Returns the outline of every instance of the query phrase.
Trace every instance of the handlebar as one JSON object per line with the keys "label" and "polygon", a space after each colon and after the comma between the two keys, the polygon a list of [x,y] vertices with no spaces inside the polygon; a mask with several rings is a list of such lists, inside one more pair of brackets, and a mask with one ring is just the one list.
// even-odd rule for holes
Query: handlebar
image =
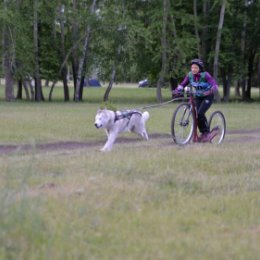
{"label": "handlebar", "polygon": [[183,96],[185,94],[194,96],[193,95],[196,93],[195,90],[192,89],[192,87],[188,87],[186,86],[183,90],[178,90],[176,88],[173,92],[173,95],[177,95],[175,96],[181,95]]}

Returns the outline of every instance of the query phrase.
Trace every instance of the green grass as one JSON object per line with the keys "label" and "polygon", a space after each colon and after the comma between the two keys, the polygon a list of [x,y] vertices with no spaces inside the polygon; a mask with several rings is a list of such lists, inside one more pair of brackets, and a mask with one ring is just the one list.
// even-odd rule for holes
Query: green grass
{"label": "green grass", "polygon": [[[220,146],[206,145],[190,145],[182,148],[174,145],[171,138],[153,139],[147,142],[142,141],[129,144],[115,144],[113,151],[109,153],[101,153],[97,147],[63,151],[47,151],[17,152],[12,155],[0,155],[0,259],[24,259],[28,260],[43,259],[67,260],[78,259],[181,259],[201,260],[238,259],[252,260],[259,259],[260,229],[260,140],[255,142],[241,142],[239,136],[228,135],[225,142]],[[28,102],[0,103],[0,144],[16,144],[67,141],[95,142],[106,140],[102,130],[96,130],[93,125],[95,113],[100,104],[103,90],[92,89],[88,91],[90,100],[94,96],[96,101],[77,103],[67,103],[59,102],[35,104]],[[228,130],[249,129],[260,128],[259,104],[230,103],[232,104],[214,104],[211,110],[220,109],[226,116]],[[111,97],[118,108],[138,107],[156,102],[151,89],[123,89],[117,88]],[[170,124],[172,113],[177,104],[148,109],[151,116],[147,125],[148,133],[170,133]],[[164,96],[168,95],[166,90]]]}

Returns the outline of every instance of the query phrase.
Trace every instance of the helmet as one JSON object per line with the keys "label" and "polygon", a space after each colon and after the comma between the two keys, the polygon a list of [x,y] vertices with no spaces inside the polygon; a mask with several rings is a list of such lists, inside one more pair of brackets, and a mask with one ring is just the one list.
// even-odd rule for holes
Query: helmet
{"label": "helmet", "polygon": [[198,65],[200,69],[200,71],[203,71],[204,69],[204,64],[202,60],[200,59],[194,59],[191,61],[191,65],[194,64]]}

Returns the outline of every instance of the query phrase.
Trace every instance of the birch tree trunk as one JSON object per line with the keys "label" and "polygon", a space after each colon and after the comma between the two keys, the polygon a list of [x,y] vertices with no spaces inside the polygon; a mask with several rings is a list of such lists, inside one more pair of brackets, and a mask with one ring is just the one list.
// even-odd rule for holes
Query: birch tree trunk
{"label": "birch tree trunk", "polygon": [[105,102],[108,101],[109,94],[112,88],[113,84],[115,80],[116,72],[116,67],[115,62],[112,69],[111,78],[109,84],[104,95],[103,101]]}
{"label": "birch tree trunk", "polygon": [[[79,64],[79,62],[76,48],[73,48],[72,53],[72,71],[73,75],[74,93],[74,101],[75,99],[76,87],[77,83],[77,79]],[[78,23],[76,19],[75,18],[72,22],[72,41],[73,45],[77,45],[76,44],[78,37]],[[75,17],[76,17],[77,11],[77,4],[78,4],[77,0],[73,0],[73,12]]]}
{"label": "birch tree trunk", "polygon": [[161,69],[157,83],[157,88],[156,92],[157,100],[160,104],[162,102],[162,98],[161,89],[164,84],[167,67],[167,37],[166,33],[167,25],[168,13],[169,5],[168,0],[163,0],[163,22],[162,26],[161,45],[161,63],[162,61]]}
{"label": "birch tree trunk", "polygon": [[[64,15],[65,9],[64,10],[65,6],[64,5],[60,5],[60,20],[61,38],[61,57],[62,63],[65,59],[65,42],[64,27],[64,23],[65,19]],[[65,63],[65,64],[62,68],[61,73],[63,82],[64,94],[64,101],[69,101],[70,97],[69,96],[69,91],[67,77],[67,63]]]}
{"label": "birch tree trunk", "polygon": [[35,70],[34,74],[35,80],[35,101],[39,101],[37,102],[44,100],[42,90],[40,73],[39,56],[39,48],[38,29],[38,0],[34,0],[34,7],[33,28],[33,33],[34,51]]}
{"label": "birch tree trunk", "polygon": [[[84,42],[83,51],[82,56],[79,62],[79,67],[77,77],[77,81],[75,95],[75,101],[81,101],[82,99],[82,90],[83,86],[84,74],[86,66],[87,60],[88,51],[89,43],[91,35],[91,27],[92,26],[88,25],[86,31],[86,36]],[[96,8],[96,4],[97,0],[93,0],[90,12],[92,14],[95,12]]]}
{"label": "birch tree trunk", "polygon": [[24,81],[22,82],[25,90],[26,96],[26,100],[30,101],[28,100],[30,100],[30,96],[28,88],[27,81],[26,80],[22,80]]}
{"label": "birch tree trunk", "polygon": [[[215,80],[218,80],[218,74],[219,56],[221,40],[221,35],[223,27],[224,21],[225,12],[226,4],[226,0],[222,0],[221,10],[220,13],[218,29],[217,33],[215,49],[214,63],[213,66],[213,78],[214,76]],[[215,95],[216,101],[219,102],[220,100],[220,96],[218,91]]]}
{"label": "birch tree trunk", "polygon": [[208,28],[207,23],[209,15],[209,0],[203,0],[203,26],[201,38],[201,54],[202,58],[206,64],[206,59],[208,51]]}
{"label": "birch tree trunk", "polygon": [[35,81],[31,79],[28,80],[28,81],[30,89],[31,97],[31,101],[34,101],[35,99]]}
{"label": "birch tree trunk", "polygon": [[[178,36],[175,22],[175,18],[173,17],[173,13],[172,15],[171,12],[169,14],[172,27],[172,35],[175,40],[175,43],[173,43],[177,46],[179,45],[177,40],[177,36]],[[170,86],[171,92],[175,89],[177,88],[178,84],[178,80],[176,76],[176,73],[170,77]],[[176,51],[176,55],[175,55],[172,57],[173,61],[173,66],[177,64],[178,60],[178,54]],[[167,9],[170,9],[170,4],[169,2],[169,8]],[[170,69],[174,69],[174,67],[172,68],[168,68]]]}
{"label": "birch tree trunk", "polygon": [[197,0],[193,0],[193,4],[194,20],[194,27],[195,33],[197,44],[197,54],[199,58],[201,58],[200,47],[200,40],[198,26],[198,22],[197,7]]}
{"label": "birch tree trunk", "polygon": [[[12,70],[12,62],[11,44],[11,38],[10,36],[11,30],[8,29],[8,26],[5,22],[3,30],[3,66],[5,81],[5,100],[7,101],[11,101],[15,100],[13,91],[14,92],[13,88],[14,82]],[[7,4],[7,0],[4,0],[4,9],[7,14],[8,11]]]}

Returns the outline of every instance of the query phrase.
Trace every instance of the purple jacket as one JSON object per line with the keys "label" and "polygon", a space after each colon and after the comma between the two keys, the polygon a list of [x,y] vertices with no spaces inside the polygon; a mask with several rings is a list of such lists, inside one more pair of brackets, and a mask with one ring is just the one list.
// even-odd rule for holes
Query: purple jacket
{"label": "purple jacket", "polygon": [[[211,89],[213,92],[213,93],[217,91],[218,87],[218,85],[213,77],[207,72],[205,72],[205,81],[209,83],[212,86]],[[184,79],[179,86],[182,88],[183,88],[189,84],[190,82],[189,78],[189,74],[187,74]],[[198,82],[201,76],[200,73],[193,75],[194,81]]]}

